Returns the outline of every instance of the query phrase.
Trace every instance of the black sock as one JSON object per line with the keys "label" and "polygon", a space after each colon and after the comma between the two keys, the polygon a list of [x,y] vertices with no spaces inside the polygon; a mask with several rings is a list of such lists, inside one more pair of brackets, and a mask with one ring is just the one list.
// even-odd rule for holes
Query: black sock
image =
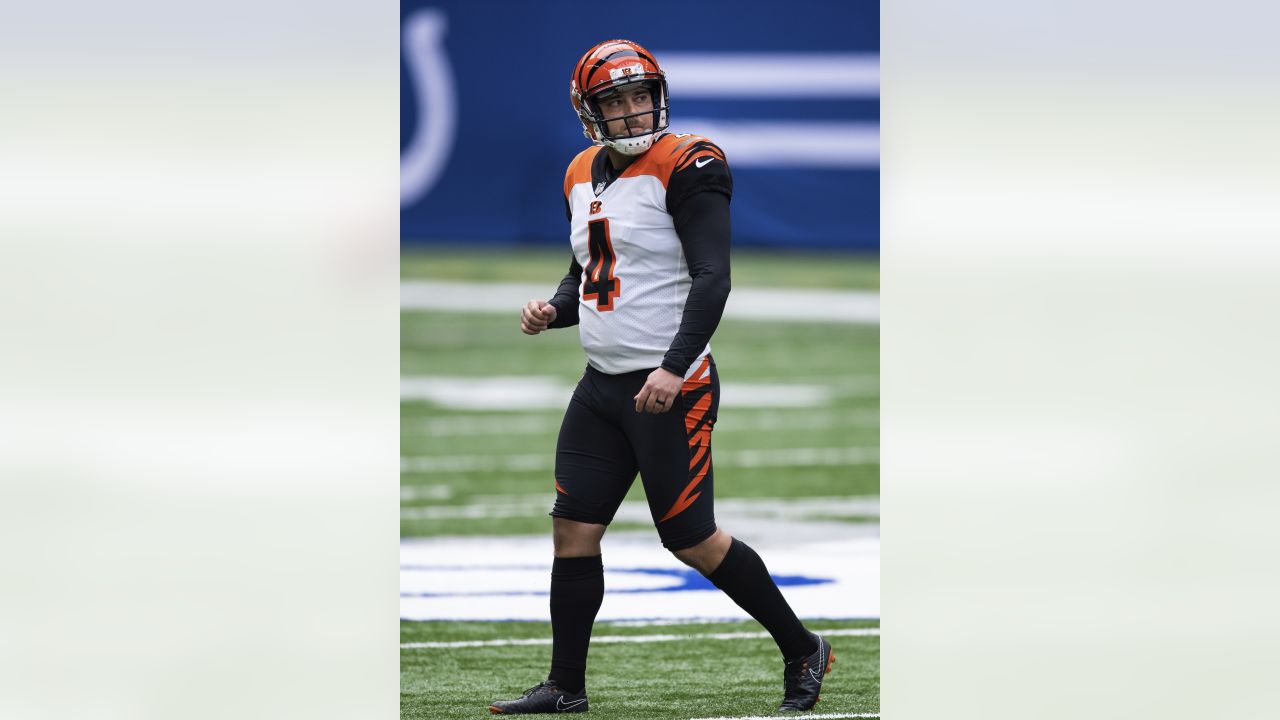
{"label": "black sock", "polygon": [[554,558],[551,576],[550,609],[553,634],[552,664],[548,679],[555,681],[560,688],[571,693],[581,692],[585,685],[585,673],[588,648],[594,620],[602,602],[604,591],[602,555],[588,557]]}
{"label": "black sock", "polygon": [[785,659],[792,659],[810,654],[816,650],[816,639],[805,628],[784,598],[758,554],[747,545],[735,538],[721,564],[706,577],[762,625],[773,637]]}

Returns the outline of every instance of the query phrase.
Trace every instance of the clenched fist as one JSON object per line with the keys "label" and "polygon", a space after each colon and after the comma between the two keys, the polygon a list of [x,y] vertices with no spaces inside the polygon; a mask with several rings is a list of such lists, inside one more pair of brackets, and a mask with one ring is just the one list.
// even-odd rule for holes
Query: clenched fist
{"label": "clenched fist", "polygon": [[554,321],[557,315],[556,307],[545,301],[531,300],[523,308],[521,314],[521,331],[529,335],[535,335],[547,329],[550,323]]}

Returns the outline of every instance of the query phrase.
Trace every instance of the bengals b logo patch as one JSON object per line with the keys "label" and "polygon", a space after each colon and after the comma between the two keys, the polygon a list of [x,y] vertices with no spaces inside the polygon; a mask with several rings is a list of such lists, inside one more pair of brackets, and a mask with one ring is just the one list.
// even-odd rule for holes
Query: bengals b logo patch
{"label": "bengals b logo patch", "polygon": [[601,201],[597,200],[591,202],[589,214],[592,215],[599,213],[602,209],[602,205]]}

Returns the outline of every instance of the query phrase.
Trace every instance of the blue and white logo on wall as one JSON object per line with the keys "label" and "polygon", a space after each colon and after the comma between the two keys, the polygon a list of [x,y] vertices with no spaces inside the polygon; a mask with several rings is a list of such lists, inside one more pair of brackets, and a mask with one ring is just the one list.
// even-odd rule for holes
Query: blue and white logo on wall
{"label": "blue and white logo on wall", "polygon": [[402,0],[401,223],[403,242],[541,243],[568,248],[561,184],[569,161],[587,145],[568,99],[568,75],[582,53],[601,40],[622,36],[648,46],[666,71],[671,91],[671,131],[705,135],[725,150],[736,181],[732,208],[735,245],[873,250],[879,249],[879,6],[868,1],[789,0],[784,12],[767,0],[691,3],[680,0],[649,0],[645,13],[619,21],[563,0],[519,4],[489,0]]}
{"label": "blue and white logo on wall", "polygon": [[[457,118],[457,101],[452,72],[443,44],[448,22],[442,10],[431,8],[415,11],[402,24],[402,43],[404,59],[412,81],[413,91],[409,96],[416,104],[418,121],[412,130],[408,146],[402,151],[400,175],[401,207],[411,205],[422,199],[439,180],[453,145]],[[408,99],[402,91],[402,102]]]}
{"label": "blue and white logo on wall", "polygon": [[804,108],[842,99],[879,100],[879,55],[874,53],[685,53],[654,51],[668,76],[673,98],[705,100],[748,100],[763,103],[783,103],[800,111],[798,119],[702,117],[683,118],[679,124],[688,130],[712,138],[726,152],[735,168],[750,167],[779,168],[879,168],[879,121],[804,120]]}

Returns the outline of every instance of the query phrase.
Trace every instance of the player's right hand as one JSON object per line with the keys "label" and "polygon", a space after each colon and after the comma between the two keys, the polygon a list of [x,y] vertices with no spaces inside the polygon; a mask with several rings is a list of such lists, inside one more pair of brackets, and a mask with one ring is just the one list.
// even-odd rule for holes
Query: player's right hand
{"label": "player's right hand", "polygon": [[521,331],[529,335],[535,335],[547,329],[550,323],[554,321],[557,315],[556,307],[545,301],[531,300],[523,307],[521,315]]}

